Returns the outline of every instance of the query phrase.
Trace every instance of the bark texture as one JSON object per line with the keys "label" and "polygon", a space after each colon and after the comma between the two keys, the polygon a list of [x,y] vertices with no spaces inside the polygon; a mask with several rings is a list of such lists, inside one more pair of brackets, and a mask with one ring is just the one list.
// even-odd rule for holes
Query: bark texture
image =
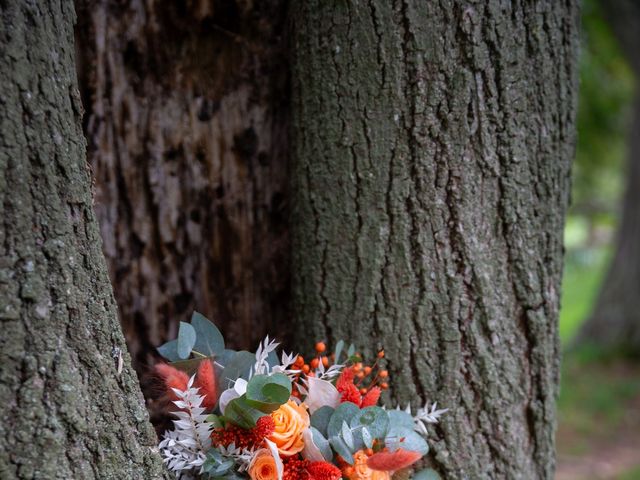
{"label": "bark texture", "polygon": [[319,0],[293,3],[292,214],[293,306],[301,339],[353,340],[370,357],[377,347],[386,347],[394,399],[418,405],[429,399],[451,409],[442,423],[432,429],[430,461],[446,479],[552,479],[554,470],[554,431],[559,359],[557,324],[562,263],[562,231],[569,193],[570,165],[574,151],[577,78],[578,11],[576,1],[447,2],[391,1],[328,2]]}
{"label": "bark texture", "polygon": [[198,0],[186,2],[147,1],[79,0],[80,22],[78,27],[79,75],[86,112],[85,131],[89,143],[88,154],[95,181],[97,215],[123,328],[136,368],[142,372],[156,346],[175,336],[179,320],[187,320],[194,308],[218,322],[230,344],[240,348],[252,346],[274,325],[287,319],[289,276],[287,217],[287,156],[288,70],[284,66],[285,47],[283,29],[286,14],[285,1],[254,2],[250,0]]}
{"label": "bark texture", "polygon": [[[598,299],[592,315],[582,328],[578,338],[578,343],[591,343],[607,349],[622,349],[626,353],[640,355],[640,309],[638,305],[638,297],[640,289],[640,98],[636,99],[633,113],[634,117],[629,138],[629,156],[626,192],[623,199],[621,223],[618,230],[614,257],[599,293]],[[640,43],[640,4],[632,0],[615,0],[602,3],[604,10],[637,79],[640,79],[640,53],[637,48]]]}
{"label": "bark texture", "polygon": [[90,181],[80,120],[82,111],[74,66],[73,23],[75,16],[72,1],[58,2],[9,0],[0,2],[0,204],[3,210],[0,225],[0,428],[0,478],[39,479],[65,478],[90,479],[161,478],[163,470],[159,456],[153,451],[157,440],[151,426],[118,322],[117,312],[102,252],[97,223],[93,212]]}

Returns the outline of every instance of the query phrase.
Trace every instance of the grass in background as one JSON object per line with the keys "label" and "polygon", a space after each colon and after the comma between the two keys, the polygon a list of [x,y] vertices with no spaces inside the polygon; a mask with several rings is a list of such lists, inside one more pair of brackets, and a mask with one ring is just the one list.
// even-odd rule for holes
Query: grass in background
{"label": "grass in background", "polygon": [[587,452],[592,445],[616,438],[616,433],[630,422],[640,426],[639,412],[629,408],[640,396],[640,366],[632,365],[625,361],[613,359],[603,360],[594,352],[579,351],[565,357],[558,408],[561,426],[560,436],[565,435],[564,441],[559,443],[560,452],[576,455]]}
{"label": "grass in background", "polygon": [[602,246],[589,248],[579,247],[587,242],[588,226],[583,218],[575,216],[568,218],[565,233],[565,243],[567,250],[564,267],[559,327],[562,344],[566,345],[572,340],[581,324],[589,315],[597,297],[599,287],[606,272],[610,255],[608,246]]}
{"label": "grass in background", "polygon": [[636,480],[640,479],[640,467],[636,467],[638,468],[633,468],[633,469],[626,472],[619,476],[617,480]]}
{"label": "grass in background", "polygon": [[[629,460],[629,454],[624,455],[620,448],[625,446],[640,444],[640,366],[608,354],[606,356],[595,348],[583,346],[566,350],[563,359],[560,394],[558,405],[559,426],[557,436],[559,459],[559,479],[610,479],[623,480],[640,479],[640,457]],[[588,238],[589,228],[585,220],[575,216],[569,218],[565,232],[565,243],[567,247],[563,280],[559,329],[562,342],[567,349],[583,322],[588,318],[597,298],[598,292],[607,270],[610,251],[609,246],[585,247],[590,243]],[[613,475],[597,473],[598,466],[607,461],[620,462],[618,472]]]}

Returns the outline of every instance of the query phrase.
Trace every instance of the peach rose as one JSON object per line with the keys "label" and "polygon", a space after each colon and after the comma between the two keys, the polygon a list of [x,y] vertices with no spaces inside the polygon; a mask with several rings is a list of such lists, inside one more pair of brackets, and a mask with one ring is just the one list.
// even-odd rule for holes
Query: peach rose
{"label": "peach rose", "polygon": [[269,438],[277,447],[281,456],[286,457],[291,456],[302,451],[304,447],[303,435],[303,431],[310,426],[310,420],[306,408],[303,404],[297,405],[294,401],[290,400],[285,404],[281,405],[278,409],[270,414],[275,424],[275,429]]}
{"label": "peach rose", "polygon": [[367,465],[368,456],[365,451],[360,450],[353,454],[354,460],[354,465],[344,468],[343,471],[344,476],[349,480],[391,480],[391,474],[387,471],[378,471],[370,469]]}
{"label": "peach rose", "polygon": [[260,449],[255,454],[250,464],[248,471],[249,475],[252,480],[277,480],[278,478],[277,467],[276,462],[271,452],[267,449]]}

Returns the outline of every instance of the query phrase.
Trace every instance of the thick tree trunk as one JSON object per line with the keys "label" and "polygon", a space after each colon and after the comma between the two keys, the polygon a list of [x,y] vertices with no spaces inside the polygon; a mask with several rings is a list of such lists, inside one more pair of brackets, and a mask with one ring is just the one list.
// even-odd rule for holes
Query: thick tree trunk
{"label": "thick tree trunk", "polygon": [[116,308],[103,257],[97,223],[94,216],[80,118],[82,109],[76,84],[72,23],[75,18],[72,2],[23,1],[13,0],[0,2],[0,203],[3,207],[0,234],[0,316],[2,332],[0,338],[0,478],[40,479],[59,478],[95,479],[159,478],[163,475],[160,457],[152,451],[156,442],[117,319]]}
{"label": "thick tree trunk", "polygon": [[96,184],[96,210],[124,331],[137,369],[142,372],[154,347],[175,336],[179,320],[186,320],[195,308],[219,323],[229,343],[237,347],[253,347],[275,324],[284,324],[288,316],[289,274],[287,216],[287,156],[288,72],[285,58],[284,25],[286,14],[285,1],[205,0],[186,2],[79,0],[80,20],[78,28],[81,88],[87,110],[85,130],[89,143],[89,158]]}
{"label": "thick tree trunk", "polygon": [[451,409],[444,422],[431,430],[431,461],[446,479],[552,479],[554,468],[554,431],[559,359],[557,323],[562,261],[562,232],[569,191],[577,86],[578,2],[434,2],[369,0],[364,2],[294,2],[292,16],[294,25],[292,195],[293,303],[301,338],[342,338],[356,343],[369,355],[381,345],[387,350],[394,399],[418,405],[429,399]]}
{"label": "thick tree trunk", "polygon": [[[607,349],[617,349],[636,355],[640,354],[640,312],[638,296],[640,289],[640,99],[636,99],[634,109],[634,118],[629,139],[630,143],[626,192],[623,199],[621,223],[617,233],[616,250],[607,275],[601,287],[596,305],[589,319],[582,327],[577,342],[596,344]],[[640,4],[632,0],[614,0],[602,3],[608,19],[634,71],[636,78],[640,78],[640,53],[638,47],[640,40]]]}

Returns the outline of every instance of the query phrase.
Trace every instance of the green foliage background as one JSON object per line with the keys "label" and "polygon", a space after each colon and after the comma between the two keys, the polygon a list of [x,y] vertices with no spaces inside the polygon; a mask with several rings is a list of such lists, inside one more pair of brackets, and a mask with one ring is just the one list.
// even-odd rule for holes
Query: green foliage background
{"label": "green foliage background", "polygon": [[[598,3],[594,0],[585,0],[583,4],[582,25],[582,49],[580,57],[580,85],[578,119],[578,140],[573,172],[572,201],[565,230],[566,249],[560,318],[560,334],[563,345],[568,348],[580,326],[590,314],[609,263],[625,184],[625,174],[628,150],[627,146],[636,79],[623,55]],[[578,350],[567,349],[563,359],[559,412],[558,446],[560,471],[565,458],[580,458],[591,463],[604,453],[602,448],[629,441],[618,438],[638,423],[640,391],[640,366],[615,357],[604,358],[598,350],[582,348]],[[616,475],[616,479],[640,478],[640,458],[637,465]]]}
{"label": "green foliage background", "polygon": [[580,56],[580,84],[578,118],[578,138],[576,156],[573,168],[572,204],[570,208],[565,231],[566,252],[560,325],[560,331],[563,343],[569,342],[581,324],[589,314],[607,266],[624,188],[628,137],[635,86],[634,75],[620,49],[611,29],[604,16],[599,3],[594,0],[585,0],[583,4],[582,25],[582,48]]}

